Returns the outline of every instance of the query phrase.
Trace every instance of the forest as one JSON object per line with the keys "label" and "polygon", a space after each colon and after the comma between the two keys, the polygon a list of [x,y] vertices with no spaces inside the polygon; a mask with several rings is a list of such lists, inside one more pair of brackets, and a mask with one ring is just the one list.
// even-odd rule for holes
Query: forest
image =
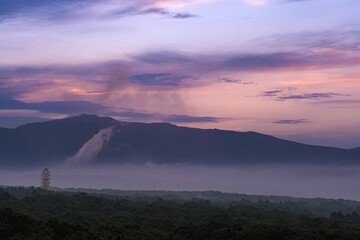
{"label": "forest", "polygon": [[317,199],[267,198],[262,199],[258,197],[240,199],[224,201],[214,200],[194,196],[188,199],[180,197],[186,193],[179,193],[179,197],[166,197],[160,193],[153,192],[147,195],[141,192],[125,195],[116,195],[70,191],[47,191],[37,188],[9,187],[1,187],[0,192],[0,240],[79,240],[83,239],[106,240],[140,240],[236,240],[306,240],[345,240],[360,239],[360,203],[353,201]]}

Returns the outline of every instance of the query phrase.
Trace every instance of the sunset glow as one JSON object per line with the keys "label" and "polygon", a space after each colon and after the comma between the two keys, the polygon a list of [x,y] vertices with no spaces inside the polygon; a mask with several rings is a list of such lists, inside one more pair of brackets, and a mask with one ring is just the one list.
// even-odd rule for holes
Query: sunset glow
{"label": "sunset glow", "polygon": [[360,146],[360,64],[360,3],[355,0],[311,0],[307,1],[289,0],[178,0],[174,1],[128,0],[73,0],[45,0],[23,1],[2,0],[0,9],[0,127],[15,127],[2,119],[12,117],[23,118],[25,124],[29,116],[49,119],[85,113],[110,116],[119,120],[149,122],[169,121],[175,124],[194,127],[226,129],[240,131],[254,131],[305,143],[350,148]]}

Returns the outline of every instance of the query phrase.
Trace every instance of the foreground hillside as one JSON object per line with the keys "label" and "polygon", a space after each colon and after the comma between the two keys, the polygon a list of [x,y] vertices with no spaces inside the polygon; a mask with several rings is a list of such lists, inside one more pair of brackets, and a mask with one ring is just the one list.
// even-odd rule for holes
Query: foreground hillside
{"label": "foreground hillside", "polygon": [[101,117],[93,115],[81,115],[75,117],[39,123],[27,124],[14,129],[0,129],[0,164],[5,165],[11,165],[32,166],[53,163],[69,162],[84,163],[94,162],[127,163],[141,163],[150,162],[160,164],[175,164],[179,163],[194,164],[252,164],[275,163],[309,163],[314,164],[321,163],[344,164],[359,163],[359,149],[350,150],[335,148],[307,145],[281,139],[253,132],[244,132],[226,131],[214,129],[200,129],[181,127],[166,123],[123,123],[111,118]]}
{"label": "foreground hillside", "polygon": [[[167,200],[157,197],[116,197],[91,195],[84,193],[60,193],[44,191],[40,189],[8,188],[0,190],[0,240],[17,239],[35,240],[44,239],[78,239],[109,239],[184,240],[213,240],[236,239],[295,240],[310,239],[314,240],[333,239],[360,239],[360,218],[356,210],[350,213],[334,212],[327,217],[316,216],[310,211],[306,212],[306,208],[301,203],[287,202],[272,204],[268,202],[261,201],[251,205],[241,202],[234,202],[230,204],[217,204],[213,202],[198,199],[188,200]],[[293,210],[286,210],[286,205],[293,206]],[[294,207],[303,213],[295,213]]]}

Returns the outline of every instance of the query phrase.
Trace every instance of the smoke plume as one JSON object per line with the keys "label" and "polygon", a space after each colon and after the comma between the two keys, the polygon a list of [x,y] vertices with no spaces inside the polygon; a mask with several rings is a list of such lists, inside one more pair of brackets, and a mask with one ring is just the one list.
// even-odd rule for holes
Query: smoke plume
{"label": "smoke plume", "polygon": [[109,127],[111,128],[106,128],[101,130],[95,135],[87,142],[83,145],[76,155],[70,158],[70,162],[80,163],[94,161],[97,156],[102,149],[104,145],[108,142],[111,137],[113,133],[113,128],[115,127]]}

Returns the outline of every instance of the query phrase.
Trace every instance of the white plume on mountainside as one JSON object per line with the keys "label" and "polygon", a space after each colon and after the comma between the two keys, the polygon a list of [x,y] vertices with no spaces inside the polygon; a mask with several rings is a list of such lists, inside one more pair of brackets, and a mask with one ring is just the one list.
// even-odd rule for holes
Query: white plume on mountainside
{"label": "white plume on mountainside", "polygon": [[82,146],[75,156],[71,157],[68,161],[78,163],[85,162],[89,162],[95,160],[97,156],[102,149],[104,145],[108,142],[111,137],[113,133],[114,126],[112,127],[106,128],[101,130],[96,134]]}

